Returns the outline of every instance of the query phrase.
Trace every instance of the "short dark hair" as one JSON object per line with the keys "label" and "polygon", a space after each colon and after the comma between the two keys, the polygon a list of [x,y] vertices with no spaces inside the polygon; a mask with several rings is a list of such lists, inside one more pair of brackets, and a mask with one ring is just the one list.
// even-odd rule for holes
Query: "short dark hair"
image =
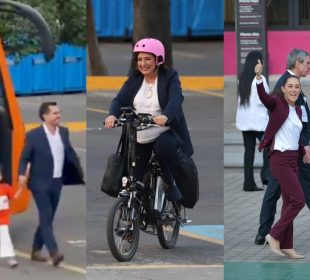
{"label": "short dark hair", "polygon": [[44,102],[40,105],[38,114],[39,114],[40,119],[43,121],[44,121],[44,119],[43,115],[49,113],[49,107],[52,106],[57,106],[57,102],[53,102],[52,101],[48,102]]}

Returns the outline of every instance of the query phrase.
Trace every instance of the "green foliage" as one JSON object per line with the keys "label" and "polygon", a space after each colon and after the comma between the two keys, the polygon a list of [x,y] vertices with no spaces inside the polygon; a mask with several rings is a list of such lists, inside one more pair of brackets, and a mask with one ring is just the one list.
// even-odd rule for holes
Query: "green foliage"
{"label": "green foliage", "polygon": [[[86,5],[85,0],[19,0],[18,2],[29,5],[37,10],[41,14],[48,24],[52,33],[53,38],[56,44],[66,43],[81,46],[85,46],[86,42]],[[0,11],[0,33],[7,53],[12,54],[16,57],[22,57],[26,55],[40,51],[40,47],[38,31],[32,23],[27,19],[13,13],[9,13],[4,11]]]}

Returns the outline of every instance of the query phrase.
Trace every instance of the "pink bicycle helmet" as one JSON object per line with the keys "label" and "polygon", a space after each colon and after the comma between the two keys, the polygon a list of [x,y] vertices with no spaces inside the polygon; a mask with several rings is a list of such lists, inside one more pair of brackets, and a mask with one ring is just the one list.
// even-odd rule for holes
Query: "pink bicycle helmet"
{"label": "pink bicycle helmet", "polygon": [[156,65],[159,65],[164,63],[165,61],[165,50],[163,45],[159,40],[152,38],[146,38],[139,40],[135,45],[133,51],[133,53],[144,52],[150,53],[156,56]]}

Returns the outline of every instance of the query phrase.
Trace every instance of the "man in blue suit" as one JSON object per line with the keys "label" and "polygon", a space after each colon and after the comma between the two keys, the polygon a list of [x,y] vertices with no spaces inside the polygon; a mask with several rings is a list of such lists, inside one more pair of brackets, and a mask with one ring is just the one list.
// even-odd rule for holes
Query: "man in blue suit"
{"label": "man in blue suit", "polygon": [[[59,251],[53,230],[53,222],[60,197],[62,185],[83,184],[83,172],[78,158],[70,142],[68,129],[60,126],[60,111],[56,102],[43,102],[39,109],[39,116],[43,123],[41,126],[32,130],[27,133],[24,147],[19,164],[19,182],[21,186],[28,186],[31,191],[39,213],[39,225],[34,236],[31,258],[34,261],[45,262],[48,260],[41,255],[41,248],[45,245],[51,257],[54,266],[58,266],[61,261],[65,258]],[[27,171],[30,166],[29,178],[26,177]]]}

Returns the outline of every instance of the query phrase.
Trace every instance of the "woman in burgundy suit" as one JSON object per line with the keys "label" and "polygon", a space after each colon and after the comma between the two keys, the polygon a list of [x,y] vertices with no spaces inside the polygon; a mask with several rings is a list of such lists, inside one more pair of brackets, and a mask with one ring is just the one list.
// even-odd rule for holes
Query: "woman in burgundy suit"
{"label": "woman in burgundy suit", "polygon": [[306,154],[300,139],[300,135],[302,128],[301,113],[301,108],[295,104],[300,92],[300,81],[298,77],[292,75],[285,79],[281,88],[281,92],[268,95],[265,91],[261,76],[263,66],[258,59],[258,63],[255,67],[258,95],[262,102],[269,111],[269,121],[263,138],[259,147],[260,151],[266,147],[269,148],[269,157],[270,170],[280,184],[283,204],[281,216],[277,223],[273,226],[270,232],[266,237],[266,242],[268,241],[271,250],[275,253],[282,256],[287,256],[294,259],[304,258],[304,256],[298,254],[293,247],[293,221],[304,206],[305,202],[302,188],[298,179],[298,171],[297,164],[299,156]]}

